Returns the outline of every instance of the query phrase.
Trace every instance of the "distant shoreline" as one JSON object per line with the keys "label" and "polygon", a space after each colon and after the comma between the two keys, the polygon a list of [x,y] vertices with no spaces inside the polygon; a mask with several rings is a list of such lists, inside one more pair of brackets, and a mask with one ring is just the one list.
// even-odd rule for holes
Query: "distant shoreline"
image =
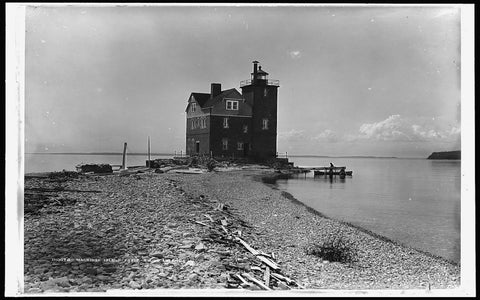
{"label": "distant shoreline", "polygon": [[[422,157],[397,157],[391,156],[393,157],[385,156],[364,156],[360,155],[356,156],[337,156],[315,155],[311,155],[305,154],[307,155],[289,155],[286,157],[297,157],[328,158],[373,158],[396,159],[400,159],[404,158],[409,159],[425,159]],[[29,154],[52,155],[122,155],[122,153],[106,152],[90,152],[86,153],[78,152],[30,152],[24,154]],[[149,155],[160,156],[173,156],[179,154],[171,153],[152,153]],[[147,156],[147,153],[128,153],[127,151],[127,155],[143,155]],[[282,159],[283,155],[280,154],[277,156]]]}
{"label": "distant shoreline", "polygon": [[356,156],[333,156],[315,155],[290,155],[287,157],[308,157],[323,158],[321,157],[328,158],[385,158],[389,159],[391,158],[398,159],[399,157],[378,156],[364,156],[360,155]]}
{"label": "distant shoreline", "polygon": [[[31,153],[24,153],[26,154],[30,154],[51,155],[122,155],[122,153],[99,152],[98,153],[94,152],[84,153],[78,152],[80,153],[70,153],[54,152],[50,153],[44,152],[33,152]],[[177,154],[172,153],[152,153],[149,155],[154,156],[173,156]],[[145,153],[128,153],[127,151],[127,155],[133,155],[140,156],[142,155],[146,156],[149,154]]]}

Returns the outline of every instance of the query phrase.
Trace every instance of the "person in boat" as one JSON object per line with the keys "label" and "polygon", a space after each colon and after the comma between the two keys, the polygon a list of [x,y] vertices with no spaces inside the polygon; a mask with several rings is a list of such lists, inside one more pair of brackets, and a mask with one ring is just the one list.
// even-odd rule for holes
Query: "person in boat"
{"label": "person in boat", "polygon": [[333,163],[330,163],[329,174],[330,177],[333,177],[333,167],[334,167]]}

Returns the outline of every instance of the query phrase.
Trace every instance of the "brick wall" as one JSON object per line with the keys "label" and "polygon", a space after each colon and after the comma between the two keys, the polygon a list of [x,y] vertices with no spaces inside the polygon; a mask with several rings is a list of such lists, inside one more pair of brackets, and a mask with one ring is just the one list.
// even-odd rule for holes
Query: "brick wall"
{"label": "brick wall", "polygon": [[[229,128],[223,128],[224,116],[211,116],[211,122],[210,124],[212,128],[210,142],[210,148],[214,156],[235,157],[244,157],[244,150],[237,150],[237,142],[241,142],[251,144],[251,118],[241,117],[229,117]],[[228,138],[228,150],[222,150],[222,138]],[[243,129],[244,124],[248,126],[248,132],[244,134]]]}

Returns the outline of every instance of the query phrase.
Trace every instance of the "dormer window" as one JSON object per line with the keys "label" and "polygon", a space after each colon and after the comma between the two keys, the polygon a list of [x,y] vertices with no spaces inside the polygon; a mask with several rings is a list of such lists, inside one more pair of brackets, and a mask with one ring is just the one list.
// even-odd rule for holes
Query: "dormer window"
{"label": "dormer window", "polygon": [[239,105],[238,101],[232,100],[226,100],[226,110],[238,110],[238,105]]}
{"label": "dormer window", "polygon": [[268,124],[269,120],[265,118],[263,119],[262,120],[262,130],[268,130]]}
{"label": "dormer window", "polygon": [[194,103],[191,103],[191,112],[195,112],[196,108],[196,103],[192,102]]}

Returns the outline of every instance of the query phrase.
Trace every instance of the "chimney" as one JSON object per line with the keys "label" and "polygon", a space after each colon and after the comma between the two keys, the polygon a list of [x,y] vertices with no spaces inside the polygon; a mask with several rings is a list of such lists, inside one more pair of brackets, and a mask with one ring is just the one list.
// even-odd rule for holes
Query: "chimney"
{"label": "chimney", "polygon": [[211,86],[211,98],[212,98],[220,94],[221,92],[221,84],[217,83],[212,83]]}
{"label": "chimney", "polygon": [[253,71],[254,77],[257,73],[257,64],[260,62],[256,61],[253,61],[254,67]]}

